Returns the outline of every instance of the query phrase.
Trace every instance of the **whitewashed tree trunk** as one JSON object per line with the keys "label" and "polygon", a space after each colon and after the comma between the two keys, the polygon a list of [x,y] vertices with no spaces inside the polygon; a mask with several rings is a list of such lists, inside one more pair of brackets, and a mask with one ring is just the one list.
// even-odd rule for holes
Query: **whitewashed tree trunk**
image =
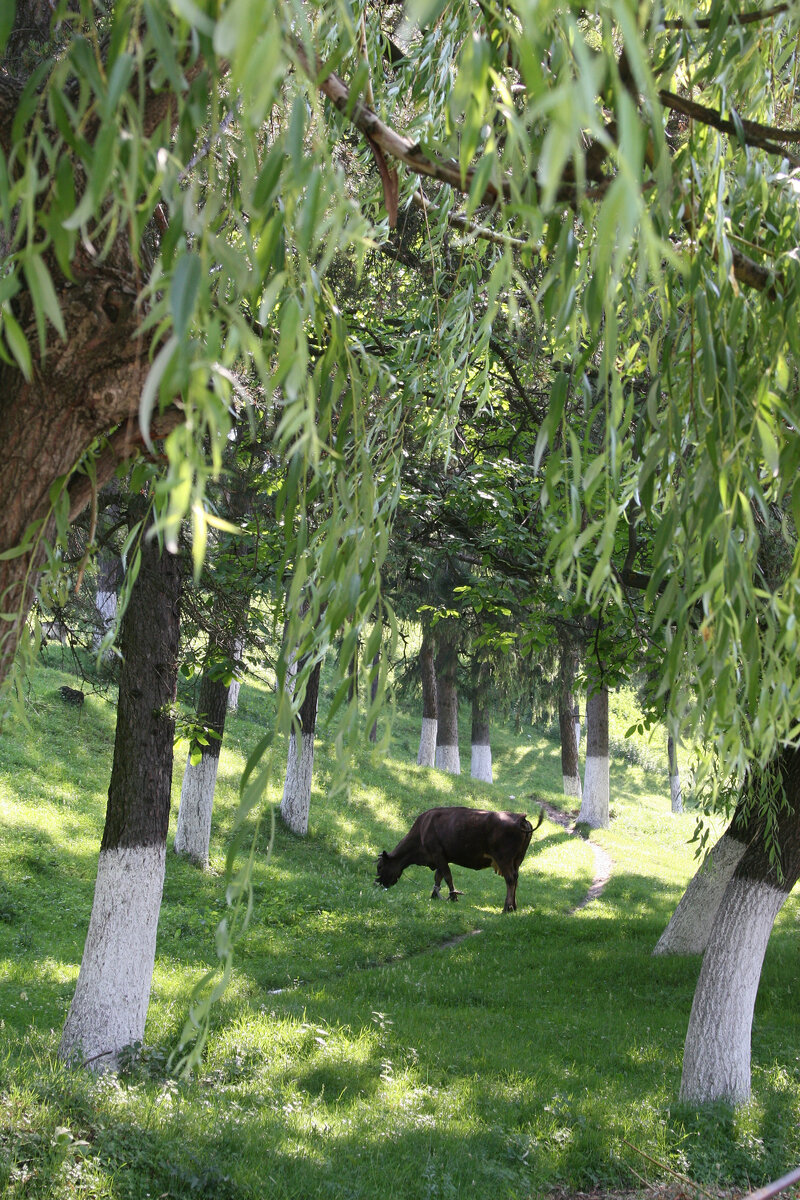
{"label": "whitewashed tree trunk", "polygon": [[486,783],[493,783],[492,757],[490,739],[490,724],[488,710],[481,699],[476,697],[473,701],[472,708],[471,749],[471,777]]}
{"label": "whitewashed tree trunk", "polygon": [[581,736],[581,723],[578,709],[576,708],[573,715],[574,719],[575,738],[576,746],[576,753],[579,752]]}
{"label": "whitewashed tree trunk", "polygon": [[735,1104],[746,1102],[750,1098],[751,1078],[751,1034],[754,1006],[765,951],[776,916],[788,893],[762,881],[734,878],[728,886],[718,910],[703,962],[693,1002],[685,1044],[680,1099],[695,1105],[720,1100]]}
{"label": "whitewashed tree trunk", "polygon": [[235,640],[234,655],[236,662],[236,672],[231,681],[228,692],[227,708],[229,712],[237,713],[241,683],[239,676],[243,671],[244,638],[240,636]]}
{"label": "whitewashed tree trunk", "polygon": [[423,702],[423,713],[417,765],[434,768],[436,756],[437,732],[438,723],[437,716],[437,686],[435,662],[435,644],[431,632],[424,629],[422,644],[420,651],[420,666]]}
{"label": "whitewashed tree trunk", "polygon": [[[751,1036],[753,1013],[763,960],[775,917],[800,876],[800,749],[785,747],[765,768],[750,771],[732,825],[746,847],[719,904],[708,941],[694,997],[685,1044],[680,1096],[683,1101],[693,1104],[722,1101],[738,1105],[750,1097]],[[769,838],[766,811],[771,813]]]}
{"label": "whitewashed tree trunk", "polygon": [[559,724],[561,747],[562,777],[564,796],[582,798],[578,752],[580,722],[575,720],[575,706],[573,694],[574,680],[578,662],[577,649],[570,641],[561,641],[559,665]]}
{"label": "whitewashed tree trunk", "polygon": [[683,813],[683,806],[680,777],[677,759],[677,752],[673,737],[669,734],[667,743],[669,780],[670,787],[671,813],[678,814]]}
{"label": "whitewashed tree trunk", "polygon": [[153,971],[156,933],[163,885],[166,840],[169,816],[178,650],[180,579],[179,560],[159,551],[157,540],[144,536],[140,569],[122,624],[120,642],[123,664],[121,672],[113,762],[93,906],[78,980],[61,1039],[59,1056],[102,1070],[116,1067],[122,1049],[143,1039]]}
{"label": "whitewashed tree trunk", "polygon": [[154,965],[156,937],[165,870],[165,845],[109,848],[100,852],[93,905],[77,985],[62,1035],[59,1053],[62,1058],[99,1070],[116,1069],[122,1049],[143,1040]]}
{"label": "whitewashed tree trunk", "polygon": [[586,708],[586,752],[583,795],[578,821],[583,822],[595,828],[606,828],[610,825],[609,806],[609,759],[608,736],[608,689],[602,686],[588,697]]}
{"label": "whitewashed tree trunk", "polygon": [[314,745],[321,664],[317,663],[309,677],[304,698],[298,714],[299,730],[293,728],[290,738],[283,796],[279,813],[289,829],[301,836],[306,836],[308,829],[313,771]]}
{"label": "whitewashed tree trunk", "polygon": [[93,638],[93,647],[95,651],[99,649],[103,639],[108,631],[112,626],[116,615],[117,601],[117,592],[97,590],[95,598],[95,604],[98,614],[100,627],[95,630]]}
{"label": "whitewashed tree trunk", "polygon": [[657,955],[668,954],[702,954],[705,950],[722,897],[747,846],[727,830],[714,846],[690,882],[653,952]]}
{"label": "whitewashed tree trunk", "polygon": [[223,631],[210,634],[204,670],[197,703],[197,720],[206,730],[207,744],[200,746],[201,757],[199,762],[192,764],[190,755],[184,772],[174,845],[175,852],[188,857],[202,867],[208,866],[212,821],[214,795],[227,712],[229,687],[220,671],[228,656],[225,648],[229,643]]}
{"label": "whitewashed tree trunk", "polygon": [[458,697],[456,683],[458,664],[458,654],[455,629],[444,627],[447,623],[440,623],[439,652],[437,659],[437,736],[435,765],[438,769],[457,775],[461,773],[458,737]]}
{"label": "whitewashed tree trunk", "polygon": [[187,760],[182,783],[179,809],[174,842],[174,849],[177,854],[185,856],[204,868],[208,866],[214,795],[220,757],[212,755],[202,755],[198,763],[192,764],[190,756]]}
{"label": "whitewashed tree trunk", "polygon": [[436,718],[422,717],[420,740],[417,761],[417,765],[428,767],[435,767],[437,733],[438,723]]}

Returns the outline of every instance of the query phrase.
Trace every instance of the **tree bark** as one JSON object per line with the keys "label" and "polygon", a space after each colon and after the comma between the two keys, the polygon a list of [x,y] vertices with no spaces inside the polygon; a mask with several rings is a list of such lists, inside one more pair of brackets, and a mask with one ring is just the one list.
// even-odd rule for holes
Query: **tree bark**
{"label": "tree bark", "polygon": [[423,707],[422,724],[417,762],[419,766],[431,767],[435,766],[438,721],[436,668],[435,663],[435,642],[431,632],[425,628],[419,658],[422,688]]}
{"label": "tree bark", "polygon": [[308,828],[313,769],[314,745],[321,663],[317,663],[309,677],[304,698],[298,714],[299,730],[293,728],[290,737],[285,782],[280,814],[289,829],[301,836],[306,836]]}
{"label": "tree bark", "polygon": [[604,685],[591,692],[587,700],[586,711],[586,752],[583,797],[578,820],[596,828],[606,828],[610,825],[609,808],[609,758],[608,735],[608,690]]}
{"label": "tree bark", "polygon": [[456,679],[458,664],[458,654],[455,633],[450,630],[445,631],[440,623],[439,650],[437,657],[437,733],[435,766],[439,769],[460,776],[460,759],[458,739],[458,698],[456,684]]}
{"label": "tree bark", "polygon": [[581,797],[582,793],[581,787],[575,714],[576,707],[573,692],[574,681],[577,668],[578,656],[576,647],[566,640],[561,642],[559,670],[559,721],[563,788],[565,796]]}
{"label": "tree bark", "polygon": [[786,748],[769,771],[748,782],[748,790],[756,794],[766,774],[780,778],[785,802],[776,805],[775,842],[780,851],[773,862],[765,834],[766,822],[756,802],[750,805],[746,819],[746,848],[723,895],[712,928],[696,988],[686,1037],[680,1095],[683,1101],[697,1105],[718,1100],[736,1104],[749,1100],[751,1084],[751,1036],[753,1013],[764,955],[776,916],[800,876],[800,750]]}
{"label": "tree bark", "polygon": [[701,954],[705,951],[721,899],[747,846],[728,829],[713,847],[689,884],[654,950],[653,954]]}
{"label": "tree bark", "polygon": [[180,580],[179,560],[161,551],[154,538],[143,539],[141,567],[122,624],[120,646],[123,656],[112,772],[93,906],[77,985],[62,1036],[59,1053],[62,1058],[86,1064],[99,1070],[116,1067],[123,1047],[142,1041],[152,979],[156,933],[163,885],[173,752],[178,650]]}
{"label": "tree bark", "polygon": [[228,707],[229,685],[218,677],[214,667],[219,665],[220,652],[225,656],[225,648],[212,639],[208,648],[197,708],[197,717],[214,736],[208,737],[208,744],[201,747],[200,763],[192,764],[190,755],[185,766],[174,844],[175,853],[184,855],[203,867],[208,866],[214,793]]}
{"label": "tree bark", "polygon": [[677,754],[674,740],[672,735],[668,735],[667,747],[671,805],[671,813],[678,814],[683,813],[683,806],[680,777],[677,759]]}

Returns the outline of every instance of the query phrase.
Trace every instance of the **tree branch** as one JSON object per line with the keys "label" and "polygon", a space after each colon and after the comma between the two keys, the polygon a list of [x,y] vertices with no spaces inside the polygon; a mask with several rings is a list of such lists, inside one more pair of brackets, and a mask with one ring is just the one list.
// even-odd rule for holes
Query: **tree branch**
{"label": "tree branch", "polygon": [[662,88],[658,94],[663,105],[672,111],[679,112],[699,122],[735,137],[739,136],[741,131],[747,144],[787,158],[795,168],[800,168],[800,160],[776,142],[800,142],[800,130],[784,130],[778,127],[762,125],[740,117],[738,126],[734,121],[723,118],[720,112],[670,92]]}

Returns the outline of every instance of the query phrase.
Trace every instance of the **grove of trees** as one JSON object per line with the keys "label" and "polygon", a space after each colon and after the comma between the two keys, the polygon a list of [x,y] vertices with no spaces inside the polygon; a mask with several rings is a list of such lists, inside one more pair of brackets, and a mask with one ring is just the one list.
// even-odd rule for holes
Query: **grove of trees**
{"label": "grove of trees", "polygon": [[[0,13],[0,599],[0,671],[8,720],[20,719],[22,670],[36,635],[30,607],[65,567],[71,522],[88,510],[85,556],[94,554],[99,493],[107,480],[147,503],[129,529],[120,617],[139,579],[153,582],[183,542],[190,544],[196,581],[224,535],[242,539],[249,568],[280,597],[277,732],[303,736],[321,660],[334,663],[336,735],[344,743],[359,721],[354,675],[383,679],[379,653],[385,623],[402,589],[434,614],[440,763],[452,771],[458,629],[469,619],[475,652],[525,661],[580,638],[591,707],[619,680],[645,669],[650,704],[677,738],[704,751],[696,779],[710,809],[732,816],[731,837],[745,847],[716,897],[687,1035],[681,1096],[691,1102],[746,1099],[750,1089],[750,1027],[763,954],[778,910],[800,876],[799,405],[798,13],[796,8],[600,0],[594,6],[490,0],[381,1],[15,0]],[[162,793],[126,765],[135,830],[114,822],[129,800],[112,794],[95,906],[116,889],[103,873],[134,848],[161,846]],[[220,498],[240,438],[253,448],[247,501]],[[592,733],[592,813],[607,807],[601,714]],[[259,804],[265,769],[255,755],[242,782],[242,812]],[[131,715],[132,731],[118,751],[147,764],[145,714]],[[92,1043],[81,1017],[71,1015],[64,1046]],[[567,706],[573,670],[566,662],[553,695]],[[132,634],[121,642],[127,670],[139,670]],[[434,567],[456,590],[438,597]],[[162,697],[145,703],[168,726]],[[419,755],[429,762],[429,725]]]}

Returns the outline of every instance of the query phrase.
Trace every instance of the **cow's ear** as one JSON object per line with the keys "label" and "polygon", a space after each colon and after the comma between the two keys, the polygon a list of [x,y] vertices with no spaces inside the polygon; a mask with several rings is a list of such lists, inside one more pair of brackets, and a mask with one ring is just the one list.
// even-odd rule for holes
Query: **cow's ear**
{"label": "cow's ear", "polygon": [[380,853],[378,861],[380,862],[385,861],[388,856],[386,851],[385,850]]}

